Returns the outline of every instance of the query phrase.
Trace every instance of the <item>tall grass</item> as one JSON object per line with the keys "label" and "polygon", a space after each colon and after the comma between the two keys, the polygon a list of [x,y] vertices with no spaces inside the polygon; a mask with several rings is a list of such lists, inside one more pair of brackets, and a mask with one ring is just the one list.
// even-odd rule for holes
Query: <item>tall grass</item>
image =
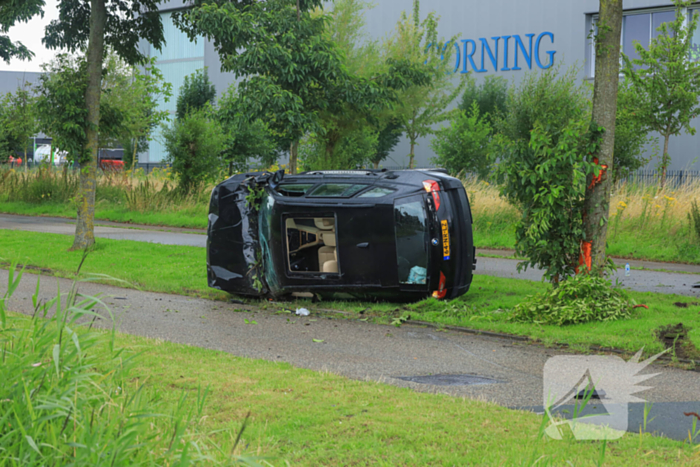
{"label": "tall grass", "polygon": [[[136,213],[146,215],[141,217],[148,224],[148,216],[155,214],[166,214],[171,217],[181,214],[184,220],[197,215],[206,221],[206,212],[212,185],[205,186],[202,190],[183,196],[176,186],[168,169],[155,170],[146,176],[140,168],[134,175],[129,172],[98,171],[96,191],[96,208],[98,219],[102,212],[109,220],[130,221],[128,213]],[[79,185],[79,175],[77,171],[39,167],[26,172],[8,168],[0,168],[0,203],[18,203],[13,211],[36,213],[36,208],[43,207],[47,214],[73,214],[75,210],[73,201]],[[164,223],[161,219],[153,222],[157,224]]]}
{"label": "tall grass", "polygon": [[[700,201],[700,181],[689,181],[680,185],[661,188],[654,183],[620,182],[613,188],[610,205],[608,237],[608,253],[616,256],[695,263],[700,263],[700,238],[696,232],[691,212],[692,203]],[[475,242],[480,248],[512,248],[514,244],[514,226],[520,215],[519,210],[507,203],[499,194],[499,187],[478,180],[466,179],[463,184],[470,196],[474,220]]]}
{"label": "tall grass", "polygon": [[39,300],[39,284],[32,299],[35,311],[31,318],[9,314],[6,306],[19,284],[22,274],[15,275],[13,266],[10,270],[7,290],[0,302],[0,448],[0,466],[109,465],[114,466],[149,465],[227,465],[253,462],[253,460],[232,456],[234,448],[226,448],[213,444],[199,427],[206,398],[206,389],[191,395],[183,393],[176,404],[167,404],[161,401],[161,394],[145,385],[134,384],[132,370],[139,360],[116,348],[114,330],[107,332],[92,329],[92,324],[98,316],[92,309],[104,305],[99,297],[90,297],[79,294],[76,285],[66,294],[60,294],[46,303]]}

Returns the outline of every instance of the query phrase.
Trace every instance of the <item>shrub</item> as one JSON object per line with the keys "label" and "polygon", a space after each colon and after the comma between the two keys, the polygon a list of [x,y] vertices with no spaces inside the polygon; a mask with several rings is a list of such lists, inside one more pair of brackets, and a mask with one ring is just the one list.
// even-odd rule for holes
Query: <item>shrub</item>
{"label": "shrub", "polygon": [[178,188],[183,195],[188,195],[191,191],[196,190],[209,178],[217,172],[220,166],[220,160],[218,156],[222,149],[224,141],[224,135],[217,119],[213,117],[211,107],[207,105],[204,109],[189,113],[182,118],[178,118],[168,127],[164,126],[162,134],[167,154],[167,162],[172,165],[172,170],[178,180]]}
{"label": "shrub", "polygon": [[499,179],[503,181],[502,194],[523,213],[516,227],[516,252],[529,259],[518,265],[519,269],[534,266],[545,269],[545,277],[556,283],[563,277],[572,275],[577,264],[581,240],[584,236],[583,218],[586,177],[598,166],[589,161],[589,154],[595,154],[599,131],[591,131],[590,105],[584,88],[580,85],[573,69],[560,76],[555,68],[544,72],[527,74],[517,89],[511,89],[508,99],[507,112],[496,124],[497,130],[492,147],[501,161],[498,170]]}
{"label": "shrub", "polygon": [[431,145],[437,156],[432,161],[455,174],[461,172],[474,172],[484,179],[488,176],[491,166],[488,154],[488,148],[491,132],[491,126],[485,116],[481,115],[478,105],[474,101],[468,112],[458,112],[451,118],[449,127],[444,127],[437,131]]}
{"label": "shrub", "polygon": [[584,323],[594,321],[612,321],[628,318],[632,316],[635,304],[622,289],[613,288],[610,281],[596,274],[579,274],[560,283],[557,288],[534,296],[528,296],[527,300],[514,308],[510,319],[520,322],[530,322],[540,324],[563,325]]}
{"label": "shrub", "polygon": [[507,105],[508,85],[507,81],[503,77],[495,76],[486,76],[480,86],[477,86],[475,80],[471,75],[467,75],[467,84],[459,107],[463,112],[468,113],[475,102],[478,106],[483,116],[492,124],[505,110]]}

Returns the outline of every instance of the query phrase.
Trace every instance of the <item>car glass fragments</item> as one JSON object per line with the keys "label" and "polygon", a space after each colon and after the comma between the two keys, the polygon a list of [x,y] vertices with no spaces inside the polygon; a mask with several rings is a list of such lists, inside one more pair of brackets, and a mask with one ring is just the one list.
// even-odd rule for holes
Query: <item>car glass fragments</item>
{"label": "car glass fragments", "polygon": [[286,218],[285,223],[289,271],[300,273],[328,273],[335,274],[339,272],[336,247],[336,226],[335,219],[331,217],[316,218],[312,217]]}
{"label": "car glass fragments", "polygon": [[281,184],[276,188],[276,192],[284,196],[297,197],[305,196],[304,195],[308,190],[314,186],[314,184]]}
{"label": "car glass fragments", "polygon": [[364,184],[334,183],[327,183],[319,186],[307,195],[310,197],[350,197],[368,186]]}
{"label": "car glass fragments", "polygon": [[395,227],[399,282],[403,284],[419,284],[423,285],[427,283],[428,247],[427,249],[428,228],[425,210],[425,202],[422,194],[396,200],[394,204]]}
{"label": "car glass fragments", "polygon": [[394,192],[396,190],[386,188],[376,187],[363,193],[358,196],[360,198],[368,197],[369,198],[381,197],[385,196]]}

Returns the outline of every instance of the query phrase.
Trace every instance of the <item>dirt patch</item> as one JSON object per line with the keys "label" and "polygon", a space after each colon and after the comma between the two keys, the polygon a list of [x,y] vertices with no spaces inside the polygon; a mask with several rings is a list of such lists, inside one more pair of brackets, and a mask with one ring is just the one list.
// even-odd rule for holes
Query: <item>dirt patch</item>
{"label": "dirt patch", "polygon": [[659,328],[656,332],[657,338],[663,343],[665,348],[669,349],[673,349],[671,353],[671,357],[687,359],[696,359],[700,358],[700,352],[692,343],[688,338],[688,331],[691,329],[686,327],[681,323],[666,326]]}
{"label": "dirt patch", "polygon": [[682,308],[687,308],[690,306],[697,306],[700,304],[697,302],[688,303],[686,302],[676,302],[672,303],[677,307]]}

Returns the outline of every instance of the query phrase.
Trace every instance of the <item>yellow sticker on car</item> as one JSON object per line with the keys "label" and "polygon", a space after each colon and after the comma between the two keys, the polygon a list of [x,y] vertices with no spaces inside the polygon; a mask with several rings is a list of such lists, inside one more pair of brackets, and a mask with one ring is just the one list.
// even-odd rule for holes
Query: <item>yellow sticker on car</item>
{"label": "yellow sticker on car", "polygon": [[448,220],[441,220],[442,231],[442,235],[443,255],[444,260],[450,260],[450,242],[448,226]]}

